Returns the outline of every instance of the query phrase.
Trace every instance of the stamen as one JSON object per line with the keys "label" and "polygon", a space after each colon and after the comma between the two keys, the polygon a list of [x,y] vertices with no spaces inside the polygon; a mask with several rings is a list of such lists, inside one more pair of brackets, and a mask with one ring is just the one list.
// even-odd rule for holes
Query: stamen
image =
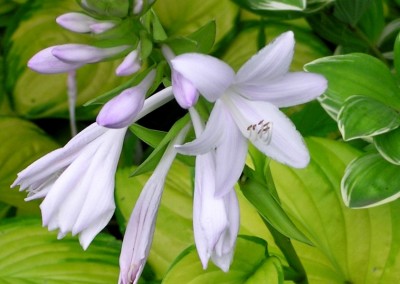
{"label": "stamen", "polygon": [[251,139],[255,141],[260,140],[264,143],[268,145],[271,141],[272,135],[272,122],[264,122],[264,120],[260,120],[257,124],[252,124],[247,127],[247,131],[249,131],[249,134],[248,139]]}

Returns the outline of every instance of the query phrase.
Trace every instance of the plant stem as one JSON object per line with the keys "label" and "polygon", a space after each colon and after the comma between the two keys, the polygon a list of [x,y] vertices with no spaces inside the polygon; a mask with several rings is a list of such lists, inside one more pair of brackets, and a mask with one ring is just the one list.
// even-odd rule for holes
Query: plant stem
{"label": "plant stem", "polygon": [[[285,271],[285,280],[291,280],[296,283],[303,284],[308,284],[306,272],[302,264],[300,259],[297,254],[290,239],[281,233],[270,224],[263,217],[262,219],[267,227],[271,234],[276,244],[284,255],[289,265],[294,271]],[[265,179],[267,183],[269,189],[277,200],[280,201],[272,176],[271,171],[268,164],[265,171]]]}

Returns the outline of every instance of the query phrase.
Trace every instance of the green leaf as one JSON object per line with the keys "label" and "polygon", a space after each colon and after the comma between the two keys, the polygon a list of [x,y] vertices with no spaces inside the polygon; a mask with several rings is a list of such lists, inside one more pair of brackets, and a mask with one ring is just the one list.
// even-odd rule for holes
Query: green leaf
{"label": "green leaf", "polygon": [[332,16],[332,12],[329,10],[325,10],[324,12],[311,14],[307,19],[308,22],[314,31],[322,38],[346,50],[351,49],[347,52],[366,52],[368,49],[368,44],[357,36],[355,34],[353,29],[335,17]]}
{"label": "green leaf", "polygon": [[292,120],[295,125],[297,130],[304,136],[311,136],[326,137],[335,138],[340,136],[340,134],[337,127],[337,123],[329,116],[321,106],[319,102],[315,100],[306,104],[298,111],[290,115],[290,119]]}
{"label": "green leaf", "polygon": [[267,221],[269,223],[277,230],[286,236],[297,240],[306,243],[311,244],[310,240],[296,227],[284,211],[279,203],[274,197],[266,185],[264,185],[250,178],[249,178],[244,182],[240,183],[240,187],[243,194],[252,204]]}
{"label": "green leaf", "polygon": [[[311,161],[308,167],[304,169],[294,169],[272,161],[271,170],[279,195],[283,207],[296,225],[313,242],[314,247],[297,242],[293,242],[307,273],[309,283],[328,284],[359,283],[396,283],[400,277],[400,261],[398,257],[400,252],[400,201],[395,201],[375,208],[359,210],[350,209],[345,206],[341,197],[340,186],[341,180],[346,167],[350,161],[359,156],[359,152],[347,144],[322,138],[307,138],[306,142],[311,154]],[[270,251],[277,254],[268,234],[263,228],[261,219],[257,222],[249,216],[249,210],[242,210],[242,226],[246,227],[248,233],[253,233],[264,238],[268,241]],[[398,176],[398,172],[388,179]]]}
{"label": "green leaf", "polygon": [[10,190],[10,186],[17,177],[17,173],[21,171],[35,160],[54,149],[59,148],[57,144],[40,129],[32,123],[18,118],[10,117],[0,117],[0,140],[2,144],[0,148],[0,160],[2,161],[0,165],[0,201],[10,205],[15,206],[33,214],[39,214],[38,202],[25,202],[26,192],[20,192],[15,188]]}
{"label": "green leaf", "polygon": [[370,4],[358,23],[358,25],[363,34],[367,37],[369,41],[369,45],[375,45],[382,33],[384,28],[386,19],[385,18],[385,11],[384,11],[386,7],[384,7],[383,1],[379,0],[369,0]]}
{"label": "green leaf", "polygon": [[231,265],[229,272],[225,273],[211,263],[205,271],[203,269],[196,250],[194,246],[190,247],[182,253],[168,272],[162,282],[163,284],[182,283],[194,284],[207,283],[251,284],[262,284],[283,283],[283,271],[280,263],[278,259],[268,254],[267,248],[267,244],[264,240],[257,238],[251,238],[244,236],[239,236],[237,242],[234,259]]}
{"label": "green leaf", "polygon": [[166,135],[167,133],[163,131],[156,130],[147,128],[142,126],[138,124],[134,124],[128,128],[141,140],[153,148],[156,148],[161,142]]}
{"label": "green leaf", "polygon": [[[56,117],[68,117],[67,80],[67,74],[56,74],[48,75],[36,73],[26,67],[28,60],[36,53],[49,46],[70,43],[91,44],[92,40],[88,35],[77,34],[66,30],[56,24],[55,18],[64,13],[81,10],[75,1],[65,0],[58,1],[56,6],[52,0],[37,0],[28,2],[23,13],[19,14],[20,21],[14,30],[9,29],[9,36],[5,38],[6,53],[5,58],[6,84],[7,90],[12,96],[13,106],[19,115],[31,118]],[[115,76],[114,71],[123,59],[85,65],[77,70],[77,82],[78,92],[76,112],[78,119],[92,119],[97,113],[98,109],[81,107],[85,102],[119,85],[128,79],[121,77]]]}
{"label": "green leaf", "polygon": [[367,8],[371,5],[372,0],[355,0],[351,1],[343,0],[336,0],[334,4],[335,7],[334,14],[340,20],[353,26],[357,23],[365,12]]}
{"label": "green leaf", "polygon": [[98,235],[85,252],[81,247],[77,238],[66,237],[62,240],[57,240],[57,232],[49,232],[41,226],[40,220],[32,219],[6,219],[0,223],[0,230],[1,234],[0,245],[2,249],[0,253],[0,283],[27,284],[38,284],[47,283],[51,284],[74,283],[80,283],[84,284],[91,283],[117,283],[119,271],[118,263],[118,259],[120,247],[120,243],[110,236],[104,235]]}
{"label": "green leaf", "polygon": [[157,1],[153,7],[167,33],[170,37],[185,36],[194,32],[202,27],[211,21],[215,21],[218,28],[216,31],[216,41],[218,41],[232,28],[234,20],[239,9],[236,5],[229,0],[222,0],[218,1],[210,0],[193,0],[189,1],[183,0],[164,0],[162,1]]}
{"label": "green leaf", "polygon": [[388,132],[399,127],[400,125],[400,117],[397,111],[375,99],[363,96],[350,96],[344,103],[337,117],[339,128],[343,136],[344,140],[349,140],[366,137],[374,136]]}
{"label": "green leaf", "polygon": [[216,26],[215,21],[211,21],[191,34],[185,37],[172,37],[167,40],[166,43],[174,52],[177,55],[184,53],[191,52],[208,53],[213,46],[215,40],[216,32]]}
{"label": "green leaf", "polygon": [[132,174],[132,176],[139,175],[152,170],[156,167],[167,147],[169,143],[189,121],[189,116],[185,115],[184,117],[175,122],[175,123],[157,146],[147,158]]}
{"label": "green leaf", "polygon": [[167,39],[168,37],[158,17],[154,12],[152,9],[151,13],[152,19],[152,25],[153,37],[155,41],[163,41]]}
{"label": "green leaf", "polygon": [[[148,262],[156,274],[157,278],[161,278],[173,261],[180,253],[184,249],[188,246],[193,243],[192,220],[192,187],[190,179],[190,168],[178,161],[174,161],[166,179],[164,191],[157,219],[156,228],[151,250],[149,255]],[[123,231],[124,231],[134,205],[142,189],[152,173],[145,173],[139,176],[129,177],[132,169],[128,168],[118,169],[116,176],[116,199],[118,220]]]}
{"label": "green leaf", "polygon": [[373,138],[373,142],[376,148],[382,156],[384,158],[388,161],[394,164],[399,165],[400,165],[400,128],[398,128],[394,130],[381,135],[376,136]]}
{"label": "green leaf", "polygon": [[359,94],[374,99],[392,107],[397,110],[400,110],[400,91],[395,80],[387,67],[382,62],[375,58],[365,54],[356,53],[344,55],[331,56],[315,60],[305,66],[306,71],[322,74],[328,81],[328,89],[319,99],[322,105],[331,116],[336,120],[339,111],[347,98],[351,96]]}
{"label": "green leaf", "polygon": [[352,208],[363,208],[381,205],[392,201],[400,197],[400,175],[398,174],[400,167],[387,161],[378,154],[366,154],[355,160],[346,168],[346,171],[342,181],[342,193],[343,199],[348,206]]}

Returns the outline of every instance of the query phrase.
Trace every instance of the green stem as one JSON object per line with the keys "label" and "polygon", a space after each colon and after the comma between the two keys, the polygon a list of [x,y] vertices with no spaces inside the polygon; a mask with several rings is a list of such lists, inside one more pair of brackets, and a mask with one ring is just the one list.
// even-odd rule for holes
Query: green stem
{"label": "green stem", "polygon": [[285,270],[285,280],[291,280],[296,283],[303,284],[308,284],[307,276],[304,268],[292,244],[290,239],[282,234],[278,231],[270,224],[263,218],[265,224],[269,230],[276,244],[284,255],[289,265],[293,270]]}
{"label": "green stem", "polygon": [[[297,254],[290,239],[281,233],[277,230],[267,221],[263,217],[262,219],[267,227],[271,234],[276,244],[284,255],[289,265],[294,271],[285,271],[285,280],[291,280],[296,283],[303,284],[308,284],[306,272],[302,264],[300,259]],[[271,171],[268,164],[265,171],[265,178],[268,186],[268,190],[270,190],[276,199],[280,201],[272,176]]]}

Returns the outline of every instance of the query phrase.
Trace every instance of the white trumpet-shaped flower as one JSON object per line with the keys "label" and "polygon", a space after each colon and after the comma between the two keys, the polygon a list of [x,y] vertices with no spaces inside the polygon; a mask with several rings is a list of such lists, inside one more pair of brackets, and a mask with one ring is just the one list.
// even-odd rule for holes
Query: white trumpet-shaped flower
{"label": "white trumpet-shaped flower", "polygon": [[25,190],[29,193],[26,201],[44,197],[43,201],[40,206],[42,214],[43,224],[51,230],[59,229],[59,238],[64,237],[69,231],[74,235],[79,234],[80,244],[86,249],[95,236],[104,228],[111,218],[115,210],[114,195],[114,177],[123,141],[127,128],[117,129],[107,129],[94,123],[73,138],[65,146],[50,153],[35,162],[19,173],[17,178],[12,186],[20,185],[20,191]]}
{"label": "white trumpet-shaped flower", "polygon": [[125,233],[120,256],[120,269],[119,284],[137,283],[147,260],[151,245],[155,228],[156,218],[162,195],[167,174],[177,153],[173,146],[176,143],[181,143],[186,135],[188,128],[186,126],[170,144],[156,168],[144,187],[136,203],[128,223]]}
{"label": "white trumpet-shaped flower", "polygon": [[[20,186],[20,191],[26,190],[28,194],[26,201],[41,198],[45,198],[40,206],[42,214],[43,224],[51,230],[59,229],[59,238],[64,237],[69,231],[74,235],[79,234],[80,243],[85,250],[97,234],[105,227],[112,216],[115,208],[114,197],[114,177],[125,134],[129,125],[123,117],[123,128],[115,129],[107,128],[94,123],[89,126],[75,136],[62,148],[53,151],[36,161],[19,173],[11,187]],[[166,88],[145,100],[142,110],[135,116],[137,120],[172,99],[172,88]],[[121,111],[136,112],[136,108],[133,104],[130,110],[123,106]],[[125,104],[125,99],[121,103]],[[113,108],[117,106],[113,103]],[[117,123],[114,118],[113,122]]]}
{"label": "white trumpet-shaped flower", "polygon": [[196,155],[208,152],[217,147],[216,164],[217,196],[223,196],[232,188],[238,179],[244,166],[248,140],[262,152],[268,156],[282,163],[298,168],[305,167],[309,161],[309,154],[301,136],[293,124],[278,108],[291,106],[307,102],[322,94],[327,86],[327,80],[322,76],[317,74],[302,72],[289,72],[289,67],[292,60],[294,49],[294,36],[292,32],[286,32],[280,36],[273,42],[261,50],[243,65],[236,74],[229,65],[218,59],[207,55],[192,53],[180,55],[171,60],[173,68],[193,84],[208,101],[216,102],[203,134],[194,141],[178,147],[178,151],[184,154]]}
{"label": "white trumpet-shaped flower", "polygon": [[[207,269],[209,258],[219,267],[226,272],[228,271],[233,258],[233,254],[239,228],[239,207],[235,191],[231,190],[225,195],[221,197],[216,196],[216,178],[215,163],[216,151],[213,150],[204,154],[197,155],[196,160],[194,197],[193,212],[193,220],[194,236],[197,250],[204,269]],[[196,135],[201,135],[203,130],[202,123],[194,108],[189,109],[195,129]]]}

